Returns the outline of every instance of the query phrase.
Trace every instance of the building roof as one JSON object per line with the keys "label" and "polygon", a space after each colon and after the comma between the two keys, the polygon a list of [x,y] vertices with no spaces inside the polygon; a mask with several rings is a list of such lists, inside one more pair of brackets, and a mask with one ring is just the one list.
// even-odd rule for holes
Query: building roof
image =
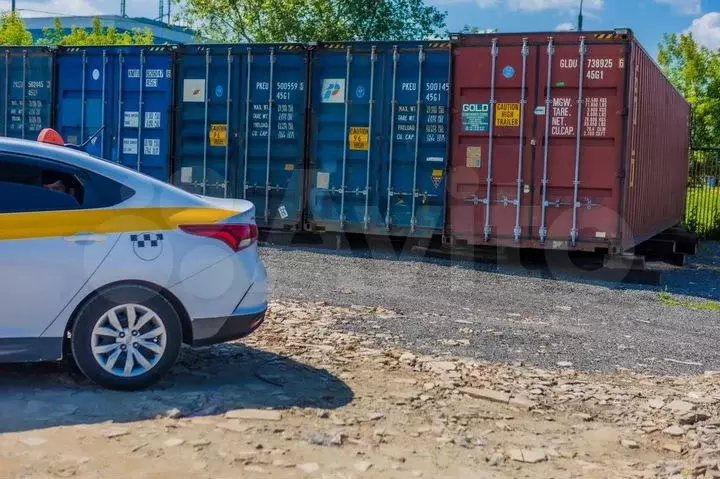
{"label": "building roof", "polygon": [[[150,29],[157,44],[165,43],[182,44],[200,43],[197,32],[188,28],[171,25],[155,20],[138,17],[123,17],[119,15],[99,15],[98,17],[104,27],[114,27],[120,32],[130,32],[136,29]],[[64,28],[69,32],[72,26],[88,29],[92,27],[95,16],[68,16],[64,17],[35,17],[23,18],[27,28],[36,40],[43,35],[43,29],[53,27],[55,18],[59,18]]]}

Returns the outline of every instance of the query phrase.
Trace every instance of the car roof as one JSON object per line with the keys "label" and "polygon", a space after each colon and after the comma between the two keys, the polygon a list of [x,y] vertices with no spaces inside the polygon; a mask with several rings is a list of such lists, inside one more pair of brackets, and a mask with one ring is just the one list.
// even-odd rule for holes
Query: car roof
{"label": "car roof", "polygon": [[148,188],[164,190],[166,194],[181,198],[192,203],[202,204],[201,200],[194,195],[172,185],[113,162],[93,156],[85,152],[68,147],[28,140],[0,137],[0,153],[25,155],[43,158],[88,170],[94,173],[102,175],[134,189],[141,189]]}
{"label": "car roof", "polygon": [[107,169],[108,165],[115,165],[107,161],[93,156],[85,152],[67,147],[25,139],[7,138],[0,138],[0,151],[7,153],[21,154],[46,158],[79,167],[88,169],[95,172],[100,172]]}

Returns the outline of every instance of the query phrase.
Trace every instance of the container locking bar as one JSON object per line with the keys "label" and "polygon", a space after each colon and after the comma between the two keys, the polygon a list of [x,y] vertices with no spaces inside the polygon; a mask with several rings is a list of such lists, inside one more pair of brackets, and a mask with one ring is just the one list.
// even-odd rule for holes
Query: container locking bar
{"label": "container locking bar", "polygon": [[345,88],[344,109],[345,107],[344,121],[343,160],[340,192],[341,196],[341,206],[339,222],[340,224],[340,228],[343,229],[345,221],[345,198],[346,176],[346,171],[348,156],[348,138],[349,132],[348,128],[349,116],[349,88],[351,64],[352,58],[351,51],[351,47],[347,47],[346,52],[346,67]]}
{"label": "container locking bar", "polygon": [[118,56],[118,102],[119,106],[118,110],[117,129],[117,147],[118,151],[117,156],[117,163],[121,163],[124,147],[124,143],[122,135],[122,131],[124,123],[123,120],[123,108],[124,104],[123,89],[123,69],[124,59],[123,54],[121,51]]}
{"label": "container locking bar", "polygon": [[397,103],[397,68],[399,60],[398,46],[393,46],[393,61],[392,84],[391,116],[390,131],[390,144],[389,149],[388,172],[387,201],[385,222],[388,233],[391,227],[391,199],[394,194],[392,186],[392,175],[394,155],[395,133],[395,123]]}
{"label": "container locking bar", "polygon": [[[86,50],[83,50],[82,61],[82,71],[81,94],[81,119],[80,144],[84,143],[84,137],[86,125],[85,126],[86,104],[86,77],[87,61]],[[23,103],[25,96],[25,79],[23,79]],[[24,137],[24,124],[23,126],[23,139]]]}
{"label": "container locking bar", "polygon": [[492,229],[490,223],[492,184],[492,173],[494,129],[494,118],[496,99],[496,79],[497,59],[499,54],[499,50],[497,44],[497,37],[492,40],[491,56],[492,54],[491,81],[490,106],[489,131],[488,162],[488,172],[486,189],[485,212],[485,217],[484,238],[486,242],[489,240]]}
{"label": "container locking bar", "polygon": [[252,47],[247,47],[247,67],[245,108],[246,108],[244,139],[243,189],[242,193],[243,199],[247,199],[247,191],[249,187],[248,180],[249,143],[250,142],[249,131],[252,106],[251,95],[251,69],[253,60]]}
{"label": "container locking bar", "polygon": [[203,166],[202,194],[206,196],[207,182],[207,170],[208,136],[208,124],[209,118],[208,113],[210,97],[208,91],[210,62],[211,64],[210,50],[206,49],[206,62],[205,76],[204,121]]}
{"label": "container locking bar", "polygon": [[141,171],[141,162],[142,154],[144,150],[143,145],[143,138],[142,138],[144,119],[143,104],[144,81],[145,53],[143,48],[140,52],[140,69],[138,111],[138,130],[137,163],[137,171]]}
{"label": "container locking bar", "polygon": [[374,105],[375,104],[374,95],[375,70],[377,57],[376,52],[376,46],[372,46],[371,50],[370,59],[371,64],[370,79],[369,114],[368,112],[368,148],[367,155],[366,176],[365,199],[364,222],[363,221],[364,230],[368,231],[370,220],[369,214],[370,180],[371,161],[372,143],[372,132]]}
{"label": "container locking bar", "polygon": [[[9,76],[10,68],[10,57],[9,52],[10,51],[6,50],[5,55],[5,93],[8,98],[10,97],[10,80]],[[9,121],[8,110],[9,100],[4,103],[4,115],[3,119],[4,123],[4,136],[7,137],[8,135],[8,125]]]}
{"label": "container locking bar", "polygon": [[541,223],[539,234],[540,244],[544,243],[547,237],[546,216],[548,180],[549,141],[550,133],[550,119],[552,108],[552,93],[551,89],[552,73],[552,65],[555,49],[552,36],[548,41],[547,52],[546,107],[544,141],[545,141],[544,148],[543,173],[542,186],[542,200]]}
{"label": "container locking bar", "polygon": [[410,230],[413,234],[416,230],[417,221],[416,210],[416,201],[418,193],[417,188],[417,175],[419,156],[420,124],[421,111],[423,103],[422,98],[422,88],[423,70],[425,54],[421,45],[418,52],[418,69],[417,92],[416,110],[415,139],[414,156],[412,200],[411,223]]}
{"label": "container locking bar", "polygon": [[27,101],[27,86],[28,60],[28,55],[27,50],[23,50],[23,88],[22,111],[22,139],[26,139],[26,125],[28,108]]}
{"label": "container locking bar", "polygon": [[[102,86],[101,117],[101,121],[104,126],[106,120],[105,117],[106,89],[107,84],[106,77],[106,71],[108,59],[107,58],[107,53],[105,49],[103,49],[102,60]],[[101,157],[105,158],[104,141],[104,131],[103,135],[99,136]]]}
{"label": "container locking bar", "polygon": [[[527,80],[526,76],[527,72],[527,62],[529,54],[528,39],[523,37],[522,56],[522,78],[520,108],[520,121],[519,142],[517,187],[516,198],[514,202],[516,206],[516,211],[515,226],[513,231],[514,239],[517,243],[520,239],[522,231],[520,223],[522,190],[523,182],[523,164],[524,144],[525,122],[525,113],[527,101],[526,90]],[[505,197],[503,201],[504,206],[509,206]]]}
{"label": "container locking bar", "polygon": [[579,182],[582,129],[584,98],[583,94],[586,50],[584,35],[581,39],[579,51],[580,61],[580,71],[579,84],[576,141],[575,168],[574,179],[573,216],[572,225],[570,233],[570,239],[572,247],[576,245],[578,234],[578,200],[580,181]]}
{"label": "container locking bar", "polygon": [[227,74],[226,97],[226,120],[225,129],[226,127],[225,150],[224,181],[221,186],[223,190],[224,198],[228,198],[229,178],[229,154],[230,130],[230,120],[231,98],[231,70],[233,61],[232,48],[228,48],[227,55]]}
{"label": "container locking bar", "polygon": [[[266,165],[265,198],[265,213],[264,215],[266,224],[269,223],[270,207],[269,201],[271,188],[270,179],[271,152],[272,146],[272,126],[274,97],[274,68],[276,60],[275,50],[272,46],[270,50],[269,93],[268,102],[268,117],[267,142]],[[247,87],[249,90],[250,86],[248,83]]]}

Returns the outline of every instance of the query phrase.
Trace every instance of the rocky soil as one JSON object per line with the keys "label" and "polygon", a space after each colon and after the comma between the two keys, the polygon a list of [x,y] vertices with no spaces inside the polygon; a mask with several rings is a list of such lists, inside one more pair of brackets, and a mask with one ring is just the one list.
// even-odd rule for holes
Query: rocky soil
{"label": "rocky soil", "polygon": [[185,352],[172,374],[155,389],[134,394],[103,391],[54,366],[3,366],[0,375],[0,478],[111,477],[236,478],[286,477],[291,478],[543,478],[720,477],[720,373],[709,371],[694,376],[660,377],[624,370],[600,373],[575,371],[571,362],[560,362],[548,370],[518,365],[498,365],[444,355],[429,356],[395,346],[383,346],[364,333],[348,331],[348,324],[373,321],[385,324],[404,320],[396,311],[374,307],[334,307],[321,303],[274,301],[265,325],[247,341]]}

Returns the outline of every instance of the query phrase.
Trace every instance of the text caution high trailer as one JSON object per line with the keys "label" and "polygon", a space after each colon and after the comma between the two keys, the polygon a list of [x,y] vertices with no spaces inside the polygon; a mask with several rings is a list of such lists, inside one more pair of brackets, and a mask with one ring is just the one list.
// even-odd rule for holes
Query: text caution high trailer
{"label": "text caution high trailer", "polygon": [[[173,88],[172,76],[173,62],[172,48],[164,47],[99,47],[71,48],[59,48],[57,55],[57,123],[56,128],[67,142],[73,144],[83,144],[87,139],[92,142],[85,148],[88,152],[101,158],[121,164],[166,182],[170,180],[169,162]],[[93,137],[102,126],[104,131]]]}
{"label": "text caution high trailer", "polygon": [[628,30],[606,33],[564,33],[460,36],[454,43],[453,134],[448,232],[450,241],[457,244],[483,245],[622,253],[680,223],[684,213],[688,170],[690,107]]}
{"label": "text caution high trailer", "polygon": [[445,216],[445,195],[448,137],[449,74],[450,52],[448,42],[406,42],[402,43],[349,43],[323,44],[311,50],[310,131],[306,230],[380,235],[430,237],[442,235]]}
{"label": "text caution high trailer", "polygon": [[291,44],[275,45],[242,45],[189,46],[178,49],[177,66],[175,133],[173,183],[195,193],[217,197],[246,199],[255,203],[258,226],[275,230],[296,230],[302,226],[306,103],[307,94],[307,52],[304,46]]}
{"label": "text caution high trailer", "polygon": [[2,106],[2,116],[0,120],[0,134],[6,137],[36,139],[42,128],[52,127],[52,117],[54,100],[53,89],[54,56],[51,50],[39,47],[31,48],[16,47],[0,50],[0,98],[4,99]]}

